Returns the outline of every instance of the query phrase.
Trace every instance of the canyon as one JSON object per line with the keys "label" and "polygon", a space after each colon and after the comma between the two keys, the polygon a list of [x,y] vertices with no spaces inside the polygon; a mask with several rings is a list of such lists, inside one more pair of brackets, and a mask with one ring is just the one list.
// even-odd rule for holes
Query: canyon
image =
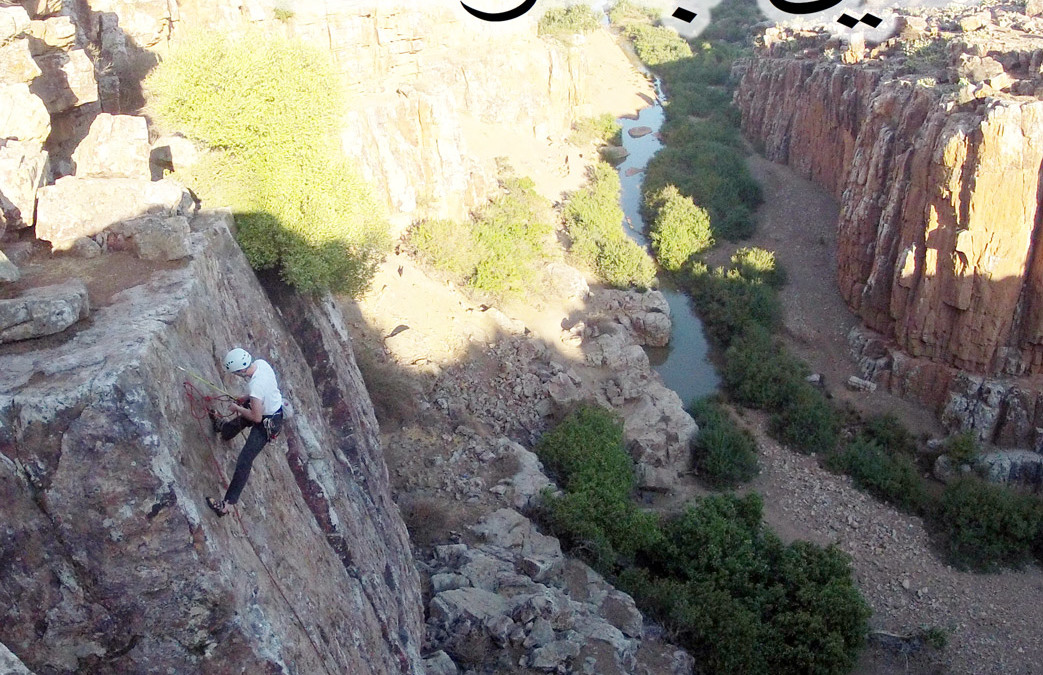
{"label": "canyon", "polygon": [[952,431],[973,430],[981,440],[1014,447],[1040,448],[1040,309],[1040,262],[1037,254],[1043,157],[1043,57],[1038,9],[997,3],[924,14],[900,13],[897,35],[871,49],[855,38],[849,44],[807,29],[767,29],[758,56],[735,68],[739,83],[735,97],[745,134],[773,161],[784,163],[831,192],[840,203],[837,231],[837,282],[843,298],[864,324],[849,336],[865,377],[931,408]]}

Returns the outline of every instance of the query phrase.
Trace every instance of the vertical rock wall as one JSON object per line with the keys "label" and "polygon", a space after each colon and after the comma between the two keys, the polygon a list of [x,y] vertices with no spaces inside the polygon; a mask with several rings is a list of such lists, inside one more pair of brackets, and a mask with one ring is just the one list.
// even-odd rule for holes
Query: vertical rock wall
{"label": "vertical rock wall", "polygon": [[[0,511],[5,525],[0,535],[0,641],[31,670],[42,673],[249,672],[276,673],[421,673],[422,600],[406,532],[391,497],[372,410],[332,304],[279,295],[281,310],[272,306],[230,235],[227,219],[201,216],[194,221],[189,262],[163,267],[94,310],[88,324],[29,350],[8,344],[0,356]],[[220,356],[236,343],[273,362],[283,391],[295,410],[282,435],[259,456],[236,514],[219,519],[203,504],[206,495],[221,495],[242,441],[216,441],[184,390],[186,381],[209,393],[187,370],[237,393],[242,384],[220,378]]]}

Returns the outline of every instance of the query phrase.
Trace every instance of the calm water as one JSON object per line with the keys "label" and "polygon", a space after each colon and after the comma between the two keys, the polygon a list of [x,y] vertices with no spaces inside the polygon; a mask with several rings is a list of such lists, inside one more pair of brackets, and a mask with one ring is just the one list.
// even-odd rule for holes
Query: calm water
{"label": "calm water", "polygon": [[[668,279],[659,276],[660,287],[670,307],[673,324],[670,345],[660,348],[646,347],[651,363],[666,385],[677,393],[685,404],[696,398],[716,392],[720,380],[708,357],[709,348],[701,322],[692,309],[687,297],[671,285]],[[623,127],[623,145],[631,153],[618,168],[622,187],[621,202],[627,221],[624,226],[628,235],[643,246],[648,244],[640,211],[643,172],[627,177],[627,170],[631,168],[643,169],[651,157],[663,146],[655,136],[664,121],[664,112],[661,106],[657,103],[642,110],[637,120],[623,119],[619,120]],[[652,128],[653,132],[640,138],[631,138],[628,132],[633,127],[646,126]]]}

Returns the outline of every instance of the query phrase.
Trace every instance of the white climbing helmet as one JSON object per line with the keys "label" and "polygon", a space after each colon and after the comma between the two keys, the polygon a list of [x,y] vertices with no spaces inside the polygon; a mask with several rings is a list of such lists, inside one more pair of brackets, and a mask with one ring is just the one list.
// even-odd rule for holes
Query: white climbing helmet
{"label": "white climbing helmet", "polygon": [[227,372],[237,372],[247,368],[252,364],[252,356],[245,350],[241,348],[234,348],[227,353],[224,360],[224,365]]}

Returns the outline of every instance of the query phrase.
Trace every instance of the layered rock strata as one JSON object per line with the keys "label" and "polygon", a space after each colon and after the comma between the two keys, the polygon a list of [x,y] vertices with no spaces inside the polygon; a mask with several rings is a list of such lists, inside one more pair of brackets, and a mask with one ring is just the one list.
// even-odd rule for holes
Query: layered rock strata
{"label": "layered rock strata", "polygon": [[[1043,19],[1028,16],[1020,6],[996,6],[941,10],[899,17],[899,35],[868,51],[856,39],[846,46],[814,32],[769,29],[757,57],[736,66],[740,82],[735,98],[746,134],[762,145],[767,158],[788,164],[831,191],[842,204],[838,224],[838,284],[842,296],[868,327],[879,333],[904,356],[947,367],[951,381],[959,371],[1002,377],[1043,373],[1043,257],[1037,255],[1037,231],[1041,224],[1043,184],[1043,50],[1034,37],[1043,29]],[[945,406],[949,391],[935,383],[906,384],[898,388],[931,390],[926,402],[938,408]]]}
{"label": "layered rock strata", "polygon": [[[0,545],[0,641],[34,673],[111,672],[422,673],[420,588],[405,529],[393,503],[372,410],[333,303],[302,299],[272,288],[281,308],[273,307],[231,237],[227,214],[197,215],[188,238],[189,259],[167,265],[93,309],[91,323],[72,336],[39,344],[35,350],[0,350],[0,507],[6,526]],[[240,445],[216,441],[200,416],[201,394],[213,393],[198,377],[237,389],[219,376],[219,355],[234,344],[246,344],[276,366],[283,392],[295,411],[281,435],[255,462],[251,479],[234,515],[219,519],[204,506],[204,496],[221,494]],[[183,382],[200,388],[193,405]]]}

